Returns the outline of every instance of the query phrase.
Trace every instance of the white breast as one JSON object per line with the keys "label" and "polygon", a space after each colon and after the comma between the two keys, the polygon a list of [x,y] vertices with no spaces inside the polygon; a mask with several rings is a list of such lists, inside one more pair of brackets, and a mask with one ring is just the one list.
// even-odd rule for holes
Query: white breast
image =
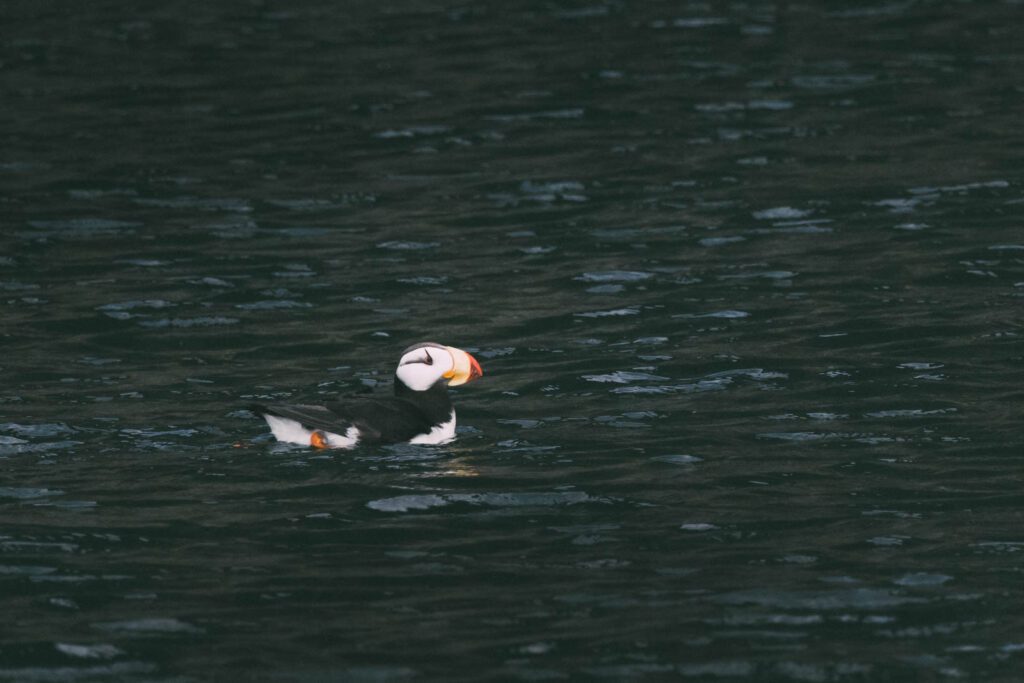
{"label": "white breast", "polygon": [[456,412],[452,410],[449,421],[443,423],[432,428],[429,433],[419,435],[411,439],[409,443],[421,445],[433,445],[445,443],[455,438],[456,424]]}
{"label": "white breast", "polygon": [[[263,415],[277,441],[311,446],[310,440],[313,432],[294,420],[271,415]],[[323,430],[322,433],[328,445],[334,448],[350,448],[356,445],[359,439],[359,430],[354,427],[349,427],[344,436]]]}

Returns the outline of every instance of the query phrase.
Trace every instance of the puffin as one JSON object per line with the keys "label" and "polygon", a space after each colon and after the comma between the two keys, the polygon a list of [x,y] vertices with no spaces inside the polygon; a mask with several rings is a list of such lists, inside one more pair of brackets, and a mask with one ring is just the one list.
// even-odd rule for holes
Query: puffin
{"label": "puffin", "polygon": [[464,350],[432,342],[422,342],[412,345],[403,351],[395,372],[394,396],[356,398],[330,402],[324,405],[258,404],[250,406],[250,410],[264,418],[278,441],[319,448],[351,448],[359,444],[388,444],[405,442],[415,444],[442,444],[455,438],[456,414],[448,394],[448,387],[460,386],[481,377],[483,373],[478,361]]}

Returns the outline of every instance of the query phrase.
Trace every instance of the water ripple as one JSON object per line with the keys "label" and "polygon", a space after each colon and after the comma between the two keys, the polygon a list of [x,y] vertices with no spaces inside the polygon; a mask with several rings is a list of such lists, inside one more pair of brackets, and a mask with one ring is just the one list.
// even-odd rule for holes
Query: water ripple
{"label": "water ripple", "polygon": [[143,635],[156,633],[165,634],[187,634],[191,635],[202,634],[206,630],[176,618],[160,617],[147,618],[99,623],[94,624],[95,628],[106,631],[132,635]]}
{"label": "water ripple", "polygon": [[536,493],[485,493],[463,494],[422,494],[406,495],[370,501],[365,505],[374,510],[386,512],[406,512],[414,510],[423,510],[451,505],[457,503],[498,507],[540,507],[570,505],[586,503],[610,503],[607,499],[591,496],[582,492],[540,492]]}

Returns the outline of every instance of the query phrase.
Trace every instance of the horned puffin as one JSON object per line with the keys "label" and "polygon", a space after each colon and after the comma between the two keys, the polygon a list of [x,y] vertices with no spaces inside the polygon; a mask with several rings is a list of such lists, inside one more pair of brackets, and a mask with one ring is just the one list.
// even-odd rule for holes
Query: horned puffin
{"label": "horned puffin", "polygon": [[395,372],[394,397],[358,398],[317,405],[256,404],[249,409],[265,418],[276,440],[320,448],[352,448],[358,443],[386,443],[441,444],[455,437],[456,415],[447,391],[448,387],[462,385],[482,376],[481,366],[470,354],[460,349],[431,342],[422,342],[409,347],[402,354]]}

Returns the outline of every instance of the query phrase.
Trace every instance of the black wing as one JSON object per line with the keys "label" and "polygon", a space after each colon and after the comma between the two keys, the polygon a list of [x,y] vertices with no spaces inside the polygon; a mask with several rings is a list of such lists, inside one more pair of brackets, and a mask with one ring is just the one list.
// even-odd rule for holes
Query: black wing
{"label": "black wing", "polygon": [[382,398],[333,402],[323,405],[291,405],[287,404],[255,405],[249,408],[260,415],[271,415],[295,420],[307,428],[322,430],[344,435],[349,428],[354,426],[360,431],[360,441],[393,442],[407,441],[419,434],[429,432],[432,426],[428,418],[410,402],[397,398]]}
{"label": "black wing", "polygon": [[350,420],[344,420],[324,406],[276,404],[268,405],[256,404],[249,407],[251,411],[261,415],[270,415],[295,420],[307,428],[323,430],[343,435],[354,423]]}

